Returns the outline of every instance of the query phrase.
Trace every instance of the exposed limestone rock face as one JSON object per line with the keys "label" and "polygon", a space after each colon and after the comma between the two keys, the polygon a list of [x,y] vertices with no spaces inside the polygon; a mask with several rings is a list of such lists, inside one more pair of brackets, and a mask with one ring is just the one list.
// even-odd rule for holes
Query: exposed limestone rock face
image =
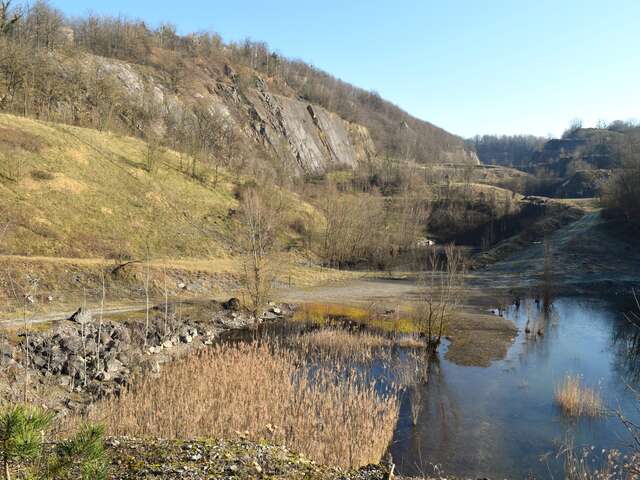
{"label": "exposed limestone rock face", "polygon": [[298,99],[272,93],[264,79],[257,76],[253,85],[240,87],[237,73],[227,64],[219,77],[194,76],[193,88],[181,89],[179,93],[172,91],[158,79],[137,66],[118,60],[87,55],[83,65],[87,72],[99,71],[113,79],[130,101],[139,104],[151,102],[155,111],[159,112],[164,119],[153,126],[159,136],[166,134],[168,117],[186,115],[194,105],[204,106],[213,115],[232,124],[246,156],[262,152],[264,156],[276,158],[282,162],[290,176],[321,173],[332,167],[338,166],[355,167],[359,162],[370,161],[375,155],[375,146],[366,127],[348,122],[319,106]]}
{"label": "exposed limestone rock face", "polygon": [[[169,124],[179,124],[181,118],[190,116],[195,107],[203,109],[232,128],[243,161],[269,161],[278,172],[292,177],[307,174],[319,174],[337,166],[350,168],[375,160],[377,154],[375,145],[368,129],[364,126],[350,122],[320,106],[299,98],[287,87],[272,85],[271,81],[251,72],[241,74],[228,65],[215,66],[184,61],[184,81],[177,87],[167,78],[166,74],[149,66],[141,66],[110,58],[99,57],[87,54],[78,61],[59,58],[62,70],[67,70],[71,79],[79,64],[84,71],[83,81],[90,82],[97,78],[106,79],[131,108],[131,114],[125,115],[126,128],[147,135],[150,127],[155,135],[161,138],[169,132]],[[452,142],[447,146],[435,147],[427,160],[435,163],[480,164],[474,151],[465,149],[461,143]],[[153,125],[142,125],[138,115],[140,110],[153,111]],[[58,105],[58,109],[72,111],[72,105]]]}

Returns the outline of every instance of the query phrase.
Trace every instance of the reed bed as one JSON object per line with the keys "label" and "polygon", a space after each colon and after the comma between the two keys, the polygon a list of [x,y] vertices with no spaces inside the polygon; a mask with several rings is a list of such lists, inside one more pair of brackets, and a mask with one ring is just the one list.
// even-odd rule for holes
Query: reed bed
{"label": "reed bed", "polygon": [[291,338],[289,343],[304,352],[312,354],[317,354],[324,357],[343,359],[362,362],[372,360],[376,358],[383,359],[388,356],[389,348],[395,346],[412,349],[425,348],[425,342],[412,335],[395,336],[389,337],[365,331],[353,332],[340,328],[333,328],[329,327],[305,333]]}
{"label": "reed bed", "polygon": [[98,404],[91,415],[96,420],[104,420],[109,434],[143,437],[187,438],[247,438],[251,440],[283,444],[318,462],[352,468],[380,461],[392,437],[399,411],[399,402],[395,391],[379,394],[375,385],[361,381],[356,376],[338,377],[335,371],[325,367],[310,368],[300,355],[275,345],[253,344],[221,345],[173,364],[157,378],[143,378],[133,389],[122,394],[120,398],[108,399]]}
{"label": "reed bed", "polygon": [[337,328],[326,328],[310,332],[293,337],[289,342],[306,353],[316,353],[320,355],[360,361],[368,361],[374,358],[383,356],[383,349],[392,345],[392,341],[382,336],[366,332],[353,333],[343,329]]}
{"label": "reed bed", "polygon": [[567,375],[561,384],[556,387],[555,394],[555,400],[565,415],[574,417],[583,416],[596,417],[604,415],[605,411],[602,399],[598,391],[582,385],[581,377],[577,376]]}

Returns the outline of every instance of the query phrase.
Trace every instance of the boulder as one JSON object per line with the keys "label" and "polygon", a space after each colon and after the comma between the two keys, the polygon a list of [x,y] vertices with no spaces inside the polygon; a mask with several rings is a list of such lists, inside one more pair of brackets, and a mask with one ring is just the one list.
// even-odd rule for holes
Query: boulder
{"label": "boulder", "polygon": [[75,354],[80,353],[83,349],[83,343],[81,338],[76,336],[68,336],[61,339],[60,345],[63,351],[66,351]]}
{"label": "boulder", "polygon": [[116,358],[106,361],[105,370],[109,373],[115,373],[119,371],[123,368],[123,364]]}
{"label": "boulder", "polygon": [[227,301],[222,303],[221,305],[225,310],[234,311],[239,311],[241,307],[241,305],[239,299],[233,297],[228,300]]}
{"label": "boulder", "polygon": [[83,325],[90,323],[92,320],[92,315],[90,311],[81,307],[70,316],[68,320],[78,323],[78,324]]}

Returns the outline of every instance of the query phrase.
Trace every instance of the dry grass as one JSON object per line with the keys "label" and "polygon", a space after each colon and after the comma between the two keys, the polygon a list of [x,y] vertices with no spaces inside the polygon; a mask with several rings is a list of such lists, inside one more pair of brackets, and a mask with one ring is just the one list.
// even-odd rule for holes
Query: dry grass
{"label": "dry grass", "polygon": [[625,456],[617,449],[605,450],[597,450],[593,447],[575,448],[573,439],[567,439],[556,456],[564,462],[564,479],[569,480],[629,480],[638,478],[638,453],[633,453]]}
{"label": "dry grass", "polygon": [[572,417],[585,416],[596,417],[604,415],[604,405],[599,393],[596,390],[583,386],[579,376],[567,375],[561,384],[556,387],[555,394],[555,399],[564,414]]}
{"label": "dry grass", "polygon": [[326,328],[299,335],[291,339],[291,343],[307,353],[316,353],[354,360],[364,361],[373,359],[376,355],[380,356],[384,348],[392,345],[392,340],[379,335],[366,332],[353,333],[339,328]]}
{"label": "dry grass", "polygon": [[115,399],[106,400],[97,405],[92,415],[95,420],[104,420],[110,434],[147,437],[184,438],[204,437],[227,438],[242,436],[253,440],[284,444],[316,461],[347,467],[356,467],[379,461],[391,440],[399,412],[398,401],[394,391],[380,396],[375,387],[352,376],[336,383],[337,374],[329,369],[311,369],[300,356],[276,346],[251,344],[234,346],[224,345],[176,363],[161,374],[158,379],[145,378],[132,390]]}

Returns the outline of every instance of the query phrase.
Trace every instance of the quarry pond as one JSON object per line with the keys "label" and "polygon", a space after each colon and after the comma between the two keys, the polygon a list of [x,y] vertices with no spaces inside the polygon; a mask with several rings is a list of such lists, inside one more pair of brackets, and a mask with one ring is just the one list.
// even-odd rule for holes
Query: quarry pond
{"label": "quarry pond", "polygon": [[434,467],[451,475],[496,478],[523,478],[532,473],[537,477],[561,476],[562,466],[556,456],[559,447],[569,435],[574,436],[574,446],[593,446],[597,453],[603,448],[625,449],[631,440],[615,413],[596,419],[585,418],[571,419],[564,417],[554,402],[554,390],[567,374],[580,375],[584,383],[600,391],[606,406],[613,411],[619,408],[631,419],[638,419],[637,400],[630,388],[638,384],[638,363],[633,353],[637,345],[638,331],[626,321],[617,308],[606,302],[581,298],[560,298],[555,301],[549,315],[545,316],[534,301],[523,302],[518,309],[511,305],[504,314],[519,326],[518,336],[504,359],[493,363],[489,368],[456,366],[441,356],[438,368],[434,369],[421,397],[423,404],[416,428],[410,420],[408,400],[404,402],[391,451],[400,471],[406,475],[433,471]]}
{"label": "quarry pond", "polygon": [[[522,478],[532,474],[539,478],[562,477],[563,464],[556,454],[568,438],[573,438],[575,448],[594,447],[594,453],[606,448],[626,449],[632,440],[615,413],[618,408],[633,421],[640,419],[636,397],[632,389],[637,386],[640,375],[640,364],[634,354],[640,341],[640,331],[627,321],[618,306],[595,298],[565,297],[556,299],[547,315],[535,300],[525,300],[498,313],[517,324],[518,333],[503,359],[494,361],[487,367],[458,365],[446,358],[447,344],[441,349],[438,359],[431,364],[426,381],[405,388],[401,394],[401,409],[390,451],[400,474],[411,476],[437,473],[459,477],[490,478]],[[598,390],[609,413],[597,418],[567,418],[554,401],[555,388],[568,375],[579,375],[584,385]],[[403,367],[416,368],[415,358],[409,349],[395,348],[390,356],[354,366],[371,379],[377,380],[383,389],[391,383],[402,383],[398,377]],[[268,326],[269,334],[284,337],[300,330],[293,326]]]}

